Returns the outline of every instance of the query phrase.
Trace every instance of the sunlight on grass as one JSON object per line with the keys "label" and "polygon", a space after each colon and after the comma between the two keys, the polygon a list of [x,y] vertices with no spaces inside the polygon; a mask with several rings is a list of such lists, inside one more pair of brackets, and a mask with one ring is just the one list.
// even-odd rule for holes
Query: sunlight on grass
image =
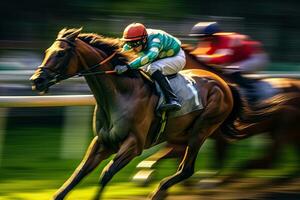
{"label": "sunlight on grass", "polygon": [[[62,159],[59,152],[60,146],[59,138],[60,133],[58,128],[22,128],[18,127],[10,131],[6,138],[2,164],[0,168],[0,200],[50,200],[52,196],[60,186],[72,173],[80,161],[80,158],[72,159]],[[153,178],[154,183],[147,187],[141,187],[131,181],[132,176],[137,172],[136,165],[143,159],[155,152],[160,147],[156,147],[146,151],[139,157],[135,159],[127,166],[116,174],[104,192],[103,199],[106,200],[125,199],[136,200],[145,199],[155,188],[160,180],[174,173],[178,166],[176,159],[163,160],[156,168]],[[237,166],[242,163],[252,158],[260,157],[262,154],[262,146],[261,142],[256,142],[260,138],[245,140],[231,146],[227,160],[220,176],[225,176],[238,170]],[[293,149],[288,148],[284,153],[273,170],[251,170],[243,177],[252,178],[257,178],[257,180],[262,181],[278,177],[284,177],[294,170],[298,169],[295,161],[297,156]],[[96,191],[100,172],[111,158],[105,161],[74,189],[66,199],[73,200],[91,199]],[[196,164],[196,170],[215,170],[214,144],[212,140],[208,140],[200,151]],[[171,188],[170,192],[177,195],[186,194],[193,191],[185,189],[181,184]],[[199,180],[207,178],[205,174],[201,173],[196,173],[192,178],[192,182],[197,183]],[[199,193],[199,189],[194,192]]]}
{"label": "sunlight on grass", "polygon": [[[16,182],[8,182],[0,184],[1,189],[11,188],[14,184],[14,188],[19,188],[17,187],[22,186],[22,192],[18,192],[12,191],[8,193],[5,193],[5,195],[1,195],[0,200],[38,200],[51,199],[51,198],[55,191],[55,189],[40,189],[43,188],[47,188],[47,181],[20,181]],[[103,195],[104,199],[120,199],[126,197],[145,197],[153,191],[156,185],[155,183],[148,187],[139,187],[133,183],[123,183],[119,184],[112,185],[107,187]],[[77,200],[88,199],[92,198],[96,191],[96,186],[91,187],[77,188],[72,192],[71,192],[67,199]],[[30,190],[26,192],[26,184]],[[33,188],[36,186],[37,189],[33,191]]]}

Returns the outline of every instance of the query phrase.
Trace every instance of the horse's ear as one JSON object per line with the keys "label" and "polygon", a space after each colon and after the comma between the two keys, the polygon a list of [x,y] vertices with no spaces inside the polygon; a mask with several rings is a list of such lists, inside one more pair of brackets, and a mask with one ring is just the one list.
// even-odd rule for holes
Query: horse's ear
{"label": "horse's ear", "polygon": [[67,29],[68,28],[62,28],[64,29],[60,30],[57,36],[57,38],[59,38],[64,34]]}
{"label": "horse's ear", "polygon": [[75,31],[69,35],[68,34],[67,39],[71,40],[75,40],[75,39],[80,33],[82,29],[82,27],[78,29],[75,29]]}

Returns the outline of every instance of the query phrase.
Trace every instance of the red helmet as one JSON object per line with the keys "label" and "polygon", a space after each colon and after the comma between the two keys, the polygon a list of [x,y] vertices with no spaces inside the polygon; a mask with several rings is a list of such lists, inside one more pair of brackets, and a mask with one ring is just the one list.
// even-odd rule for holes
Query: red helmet
{"label": "red helmet", "polygon": [[140,40],[144,39],[147,35],[147,31],[144,25],[140,23],[132,23],[127,26],[124,31],[123,34],[122,40],[125,41],[131,41]]}

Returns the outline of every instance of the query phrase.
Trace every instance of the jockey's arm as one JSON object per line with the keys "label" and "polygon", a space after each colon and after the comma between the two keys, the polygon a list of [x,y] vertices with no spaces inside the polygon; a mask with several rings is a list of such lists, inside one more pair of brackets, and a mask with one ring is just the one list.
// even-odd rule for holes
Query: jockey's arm
{"label": "jockey's arm", "polygon": [[162,46],[161,43],[152,43],[149,48],[149,49],[144,55],[140,56],[129,63],[129,67],[133,69],[138,69],[138,68],[143,66],[154,61],[158,56],[160,51],[161,48],[162,50]]}

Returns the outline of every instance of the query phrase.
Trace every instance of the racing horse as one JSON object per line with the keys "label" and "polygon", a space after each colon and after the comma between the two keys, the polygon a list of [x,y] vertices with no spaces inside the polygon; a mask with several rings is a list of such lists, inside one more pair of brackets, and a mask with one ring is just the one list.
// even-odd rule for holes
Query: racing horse
{"label": "racing horse", "polygon": [[[211,137],[216,143],[215,147],[216,165],[219,169],[223,167],[226,158],[228,145],[231,141],[240,140],[258,134],[266,134],[270,140],[267,148],[260,158],[250,160],[242,165],[239,171],[242,172],[247,169],[267,168],[271,167],[279,156],[278,154],[282,151],[285,145],[293,145],[297,153],[298,164],[300,167],[300,125],[297,121],[300,116],[300,80],[291,78],[264,78],[260,80],[269,84],[277,90],[277,93],[265,99],[263,103],[258,104],[255,109],[263,111],[267,105],[268,114],[272,110],[278,110],[268,117],[260,118],[250,122],[241,120],[243,112],[243,109],[250,109],[236,89],[232,87],[235,95],[234,100],[234,115],[221,126]],[[184,156],[184,146],[179,144],[166,143],[161,149],[138,164],[138,173],[132,178],[142,184],[148,184],[154,172],[155,168],[161,160],[168,158],[179,158]],[[230,84],[235,82],[229,76],[222,74],[222,71],[218,69],[218,66],[209,66],[202,62],[197,60],[195,56],[191,54],[192,48],[185,45],[184,48],[187,59],[187,64],[185,69],[201,69],[208,70],[217,74]],[[223,134],[227,131],[229,132],[233,131],[233,135]],[[232,130],[233,123],[238,123]],[[296,174],[300,172],[299,169]],[[277,109],[279,105],[280,109]]]}
{"label": "racing horse", "polygon": [[200,69],[183,71],[182,74],[192,77],[195,81],[196,88],[202,91],[199,95],[205,108],[178,117],[168,118],[164,133],[159,141],[153,140],[156,136],[156,131],[161,119],[155,113],[157,103],[159,98],[153,84],[144,78],[138,70],[131,70],[121,75],[117,75],[114,70],[115,65],[126,64],[130,56],[121,52],[122,43],[117,39],[104,37],[96,34],[80,33],[82,29],[62,29],[53,43],[46,51],[42,62],[30,79],[34,90],[44,93],[53,85],[68,78],[79,75],[84,77],[93,94],[96,101],[93,122],[95,136],[91,142],[84,158],[72,175],[55,194],[53,199],[61,200],[87,175],[112,154],[116,155],[102,171],[98,189],[94,199],[100,199],[104,188],[116,173],[129,163],[132,159],[141,154],[143,150],[165,141],[185,145],[185,155],[175,174],[162,180],[157,188],[150,197],[154,200],[163,199],[167,194],[167,189],[189,177],[193,174],[196,157],[201,146],[210,135],[224,122],[231,112],[233,107],[232,92],[224,80],[214,74]]}
{"label": "racing horse", "polygon": [[[87,175],[112,154],[116,155],[101,173],[100,186],[94,198],[99,199],[105,187],[115,174],[146,149],[163,142],[180,144],[185,146],[184,155],[176,173],[162,180],[151,196],[153,200],[162,199],[167,195],[167,191],[171,186],[188,178],[193,174],[196,157],[201,146],[211,134],[217,130],[223,124],[228,124],[228,130],[233,131],[231,120],[235,119],[234,104],[235,94],[223,79],[211,72],[205,70],[197,69],[182,71],[181,74],[191,77],[195,81],[196,89],[202,92],[198,94],[203,104],[203,109],[192,112],[185,115],[168,119],[163,135],[159,141],[152,139],[157,137],[157,129],[160,125],[160,119],[155,112],[159,97],[153,84],[144,78],[138,70],[130,70],[124,74],[118,76],[114,70],[114,65],[125,65],[133,55],[121,53],[122,42],[118,39],[108,38],[95,34],[80,33],[82,29],[62,29],[53,43],[46,51],[42,62],[31,78],[33,88],[41,93],[47,92],[52,85],[74,76],[84,76],[96,100],[93,123],[95,135],[82,161],[72,175],[55,194],[53,199],[58,200],[62,199]],[[265,110],[245,114],[244,119],[249,121],[267,117],[281,109],[281,102],[287,102],[286,98],[275,102],[277,106],[268,111],[268,105]],[[187,66],[191,62],[187,61]]]}

